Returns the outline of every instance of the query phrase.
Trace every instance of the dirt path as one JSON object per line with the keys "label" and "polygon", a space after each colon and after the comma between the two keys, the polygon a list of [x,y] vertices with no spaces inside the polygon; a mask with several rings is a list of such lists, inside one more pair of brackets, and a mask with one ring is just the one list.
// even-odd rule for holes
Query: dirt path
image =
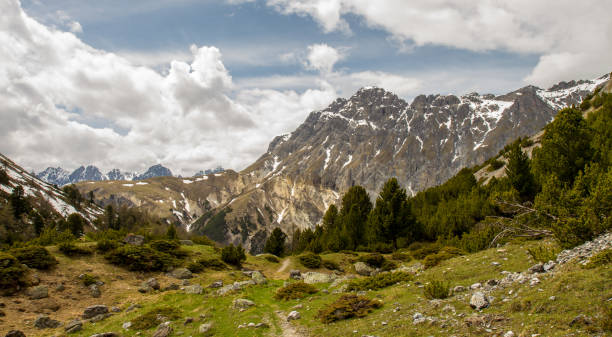
{"label": "dirt path", "polygon": [[282,264],[276,272],[278,274],[284,272],[288,267],[290,262],[290,258],[286,258],[282,263]]}
{"label": "dirt path", "polygon": [[278,310],[275,313],[279,319],[279,323],[281,327],[282,331],[282,337],[306,337],[309,335],[302,329],[300,329],[287,321],[287,317],[282,311]]}

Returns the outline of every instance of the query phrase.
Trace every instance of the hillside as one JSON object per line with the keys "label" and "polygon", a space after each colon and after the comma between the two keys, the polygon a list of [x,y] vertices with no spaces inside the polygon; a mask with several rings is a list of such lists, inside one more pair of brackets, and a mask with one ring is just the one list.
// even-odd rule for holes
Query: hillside
{"label": "hillside", "polygon": [[205,233],[221,243],[242,243],[250,252],[260,252],[269,232],[277,226],[290,235],[297,229],[313,228],[329,205],[337,202],[341,194],[352,185],[363,185],[373,198],[386,179],[395,176],[411,194],[446,181],[462,168],[476,165],[493,156],[508,143],[516,138],[535,134],[551,120],[560,107],[580,103],[582,98],[597,87],[604,86],[610,75],[606,75],[595,80],[562,82],[546,90],[530,86],[500,96],[472,94],[461,96],[420,95],[410,104],[381,88],[364,88],[348,99],[338,99],[326,109],[314,112],[292,133],[275,138],[264,155],[240,173],[232,172],[185,179],[171,178],[147,180],[148,186],[117,182],[80,183],[78,187],[84,194],[93,191],[97,200],[103,205],[113,202],[142,207],[178,223],[197,233]]}

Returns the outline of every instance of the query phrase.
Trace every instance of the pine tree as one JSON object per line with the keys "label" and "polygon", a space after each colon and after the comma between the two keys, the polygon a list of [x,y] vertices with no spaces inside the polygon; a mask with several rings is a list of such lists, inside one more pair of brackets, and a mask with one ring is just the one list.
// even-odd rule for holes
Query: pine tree
{"label": "pine tree", "polygon": [[342,199],[342,205],[339,216],[342,229],[340,239],[345,240],[343,249],[355,249],[360,245],[367,243],[366,236],[366,223],[370,212],[373,207],[366,189],[358,185],[350,188]]}
{"label": "pine tree", "polygon": [[68,217],[66,221],[66,225],[67,227],[74,236],[79,237],[83,234],[85,221],[82,217],[82,216],[77,213],[73,213],[68,216]]}
{"label": "pine tree", "polygon": [[376,205],[369,217],[368,226],[370,243],[387,242],[392,242],[395,249],[397,249],[397,239],[410,233],[407,231],[412,227],[410,223],[415,221],[410,214],[410,209],[407,203],[407,196],[405,190],[401,188],[396,178],[390,178],[384,185],[376,201]]}
{"label": "pine tree", "polygon": [[170,224],[167,230],[166,234],[166,238],[169,240],[177,240],[179,239],[175,225],[171,224]]}
{"label": "pine tree", "polygon": [[275,228],[272,232],[270,236],[267,240],[264,247],[264,252],[272,254],[280,257],[284,253],[285,249],[285,243],[287,236],[280,228]]}
{"label": "pine tree", "polygon": [[24,196],[24,190],[22,186],[18,185],[13,190],[9,198],[12,208],[14,216],[17,220],[20,218],[22,214],[27,213],[29,208],[29,204],[27,200]]}
{"label": "pine tree", "polygon": [[522,151],[519,141],[512,143],[510,150],[506,155],[508,162],[505,169],[505,172],[510,181],[511,185],[516,189],[523,200],[532,200],[536,192],[536,187],[534,178],[531,172],[531,167],[529,157]]}

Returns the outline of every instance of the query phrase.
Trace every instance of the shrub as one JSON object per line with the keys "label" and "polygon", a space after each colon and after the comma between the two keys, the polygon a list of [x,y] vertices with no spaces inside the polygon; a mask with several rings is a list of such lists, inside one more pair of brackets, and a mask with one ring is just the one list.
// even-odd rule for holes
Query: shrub
{"label": "shrub", "polygon": [[612,263],[612,249],[607,249],[599,252],[590,257],[589,261],[584,267],[588,269],[590,269],[606,265]]}
{"label": "shrub", "polygon": [[361,256],[358,260],[365,263],[370,266],[376,268],[381,268],[383,264],[386,260],[381,254],[377,253],[371,253],[373,254],[369,254]]}
{"label": "shrub", "polygon": [[137,246],[127,245],[110,252],[106,257],[109,262],[113,264],[125,267],[132,271],[165,271],[176,265],[176,261],[169,254],[157,251],[147,246]]}
{"label": "shrub", "polygon": [[317,293],[318,289],[314,286],[303,282],[295,282],[281,288],[279,288],[274,296],[274,298],[281,300],[285,300],[300,299],[307,297],[309,295]]}
{"label": "shrub", "polygon": [[17,248],[10,251],[10,254],[17,258],[21,263],[26,265],[30,268],[32,268],[44,270],[49,269],[59,263],[44,247],[38,246],[28,246],[30,247]]}
{"label": "shrub", "polygon": [[526,148],[532,146],[534,143],[535,142],[531,139],[527,137],[525,137],[521,142],[520,144],[522,148]]}
{"label": "shrub", "polygon": [[487,171],[491,172],[499,169],[504,166],[505,163],[503,161],[499,160],[496,159],[491,162],[490,165],[487,169]]}
{"label": "shrub", "polygon": [[429,255],[438,253],[442,247],[438,244],[423,244],[421,247],[416,249],[412,251],[412,255],[415,259],[419,260],[423,259],[427,256]]}
{"label": "shrub", "polygon": [[72,242],[66,242],[59,244],[58,248],[60,252],[67,256],[76,256],[91,255],[92,251],[89,249],[77,246],[77,245]]}
{"label": "shrub", "polygon": [[300,263],[304,266],[308,268],[312,268],[312,269],[320,267],[322,263],[322,259],[319,255],[312,253],[307,253],[305,254],[300,256],[299,259]]}
{"label": "shrub", "polygon": [[409,245],[408,245],[407,249],[412,252],[423,248],[425,247],[425,244],[421,242],[414,242]]}
{"label": "shrub", "polygon": [[409,273],[403,272],[395,272],[393,273],[381,273],[374,276],[367,277],[359,279],[355,279],[348,283],[347,288],[348,291],[356,291],[375,290],[384,288],[398,283],[403,282],[409,281],[413,279],[413,275]]}
{"label": "shrub", "polygon": [[424,292],[424,296],[428,299],[444,299],[449,297],[450,283],[439,280],[432,280],[427,284],[423,287]]}
{"label": "shrub", "polygon": [[0,169],[0,184],[7,185],[9,184],[10,180],[8,175],[4,169]]}
{"label": "shrub", "polygon": [[84,274],[79,277],[83,285],[87,287],[97,282],[97,278],[94,276],[88,274]]}
{"label": "shrub", "polygon": [[[173,256],[178,258],[182,258],[188,255],[186,251],[182,250],[178,241],[168,240],[155,240],[150,242],[150,247],[155,250],[161,252],[166,253]],[[174,228],[173,226],[168,228]]]}
{"label": "shrub", "polygon": [[327,269],[332,270],[336,270],[340,271],[341,270],[340,266],[336,262],[329,260],[322,260],[321,265]]}
{"label": "shrub", "polygon": [[59,231],[55,228],[49,227],[44,228],[39,237],[31,241],[36,245],[45,246],[58,244],[63,242],[67,242],[76,240],[76,237],[68,230],[63,231]]}
{"label": "shrub", "polygon": [[160,324],[158,317],[164,317],[168,320],[175,320],[181,318],[180,313],[178,309],[171,307],[164,307],[151,310],[142,315],[135,318],[130,322],[132,322],[131,329],[138,330],[146,330],[154,327]]}
{"label": "shrub", "polygon": [[392,259],[398,261],[408,262],[412,260],[412,258],[408,253],[398,252],[394,252],[392,255]]}
{"label": "shrub", "polygon": [[381,266],[380,269],[383,271],[389,271],[393,270],[397,268],[397,264],[391,261],[387,260],[385,260]]}
{"label": "shrub", "polygon": [[201,236],[195,236],[190,238],[191,241],[195,244],[209,246],[214,246],[215,244],[216,243],[207,237],[208,236],[203,235]]}
{"label": "shrub", "polygon": [[111,251],[117,248],[121,245],[120,242],[113,240],[105,239],[101,239],[103,240],[98,241],[96,245],[96,250],[103,253]]}
{"label": "shrub", "polygon": [[101,241],[105,240],[118,241],[122,241],[128,233],[127,229],[121,230],[108,229],[101,231],[89,232],[85,235],[93,241]]}
{"label": "shrub", "polygon": [[272,255],[266,255],[264,258],[268,261],[274,263],[279,263],[280,261],[276,256]]}
{"label": "shrub", "polygon": [[7,290],[10,292],[16,291],[25,284],[24,277],[27,271],[26,269],[18,259],[11,255],[6,253],[0,252],[0,290]]}
{"label": "shrub", "polygon": [[459,249],[455,247],[443,247],[438,253],[427,255],[423,261],[424,268],[429,268],[433,267],[437,265],[441,262],[452,258],[458,256],[463,255],[463,252]]}
{"label": "shrub", "polygon": [[186,267],[190,272],[195,273],[199,273],[203,271],[206,268],[196,261],[192,261],[188,263]]}
{"label": "shrub", "polygon": [[209,259],[201,259],[197,261],[200,264],[205,268],[211,269],[214,270],[223,270],[227,268],[227,266],[220,260],[216,258],[213,258]]}
{"label": "shrub", "polygon": [[380,253],[387,254],[393,252],[393,250],[394,248],[392,243],[391,243],[378,242],[372,245],[371,246],[371,251],[379,252]]}
{"label": "shrub", "polygon": [[541,244],[535,247],[527,249],[529,254],[535,260],[539,262],[547,262],[555,259],[560,250],[559,248],[553,245]]}
{"label": "shrub", "polygon": [[223,248],[221,252],[221,259],[225,262],[231,265],[237,266],[241,266],[242,262],[246,260],[246,255],[244,250],[241,245],[236,247],[232,244]]}
{"label": "shrub", "polygon": [[363,317],[367,315],[375,309],[382,307],[382,302],[378,300],[372,300],[366,297],[350,294],[343,295],[334,302],[318,312],[318,316],[322,322],[326,324],[341,320],[357,317]]}

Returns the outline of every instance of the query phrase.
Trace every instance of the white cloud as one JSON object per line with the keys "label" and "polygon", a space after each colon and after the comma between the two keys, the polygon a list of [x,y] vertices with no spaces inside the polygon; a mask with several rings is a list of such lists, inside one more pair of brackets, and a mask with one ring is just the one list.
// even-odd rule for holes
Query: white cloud
{"label": "white cloud", "polygon": [[612,69],[612,58],[604,56],[612,54],[612,21],[608,18],[612,10],[612,1],[586,0],[579,3],[572,0],[548,0],[544,1],[516,0],[501,1],[485,0],[457,2],[449,0],[415,0],[408,3],[404,0],[267,0],[268,5],[285,14],[309,15],[320,24],[325,32],[351,30],[343,17],[348,14],[358,15],[368,26],[386,30],[403,48],[433,44],[480,52],[498,50],[542,55],[539,64],[525,80],[544,86],[568,78],[593,77]]}
{"label": "white cloud", "polygon": [[80,23],[75,21],[73,21],[69,23],[69,28],[71,32],[76,33],[82,33],[83,31],[82,27]]}
{"label": "white cloud", "polygon": [[326,44],[315,44],[308,47],[308,53],[306,63],[306,67],[310,69],[316,70],[322,73],[331,73],[335,64],[344,57],[342,56],[338,50]]}

